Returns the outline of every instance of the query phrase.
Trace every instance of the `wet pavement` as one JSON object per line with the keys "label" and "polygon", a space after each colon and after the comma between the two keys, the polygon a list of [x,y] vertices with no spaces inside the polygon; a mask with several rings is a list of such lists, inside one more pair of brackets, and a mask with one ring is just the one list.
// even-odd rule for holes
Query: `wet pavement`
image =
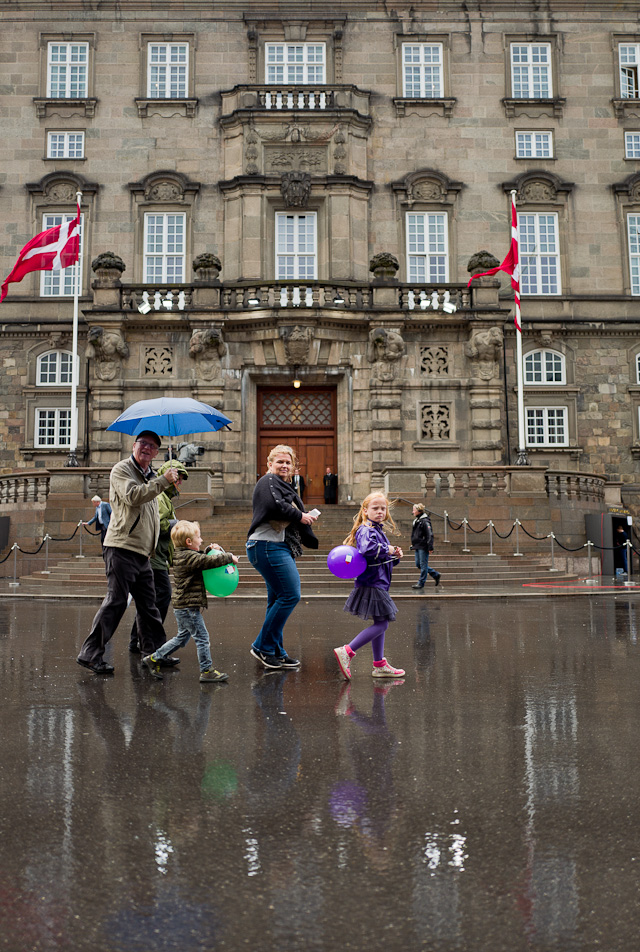
{"label": "wet pavement", "polygon": [[12,952],[191,952],[195,950],[411,950],[479,952],[634,950],[640,930],[640,827],[638,594],[583,597],[406,600],[387,637],[387,658],[408,670],[404,682],[372,682],[370,648],[358,653],[350,686],[339,675],[330,649],[355,635],[360,625],[333,600],[303,602],[289,621],[285,644],[304,664],[299,672],[263,674],[247,651],[264,613],[264,602],[221,600],[206,612],[215,664],[231,676],[227,685],[200,685],[194,645],[183,649],[181,669],[156,682],[125,649],[132,608],[109,648],[116,677],[98,678],[78,667],[74,660],[96,607],[81,601],[0,599],[0,685],[4,726],[0,757],[0,949]]}

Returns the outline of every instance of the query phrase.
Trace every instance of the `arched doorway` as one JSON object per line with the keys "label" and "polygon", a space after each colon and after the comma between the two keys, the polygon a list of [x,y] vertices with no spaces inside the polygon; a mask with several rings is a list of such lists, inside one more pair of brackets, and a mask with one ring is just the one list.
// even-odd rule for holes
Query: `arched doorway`
{"label": "arched doorway", "polygon": [[285,443],[292,446],[300,461],[300,471],[306,482],[305,504],[316,505],[324,502],[323,476],[327,465],[336,471],[336,389],[329,387],[280,388],[272,387],[258,388],[257,398],[258,440],[258,455],[257,476],[263,475],[266,470],[266,459],[271,448],[278,443]]}

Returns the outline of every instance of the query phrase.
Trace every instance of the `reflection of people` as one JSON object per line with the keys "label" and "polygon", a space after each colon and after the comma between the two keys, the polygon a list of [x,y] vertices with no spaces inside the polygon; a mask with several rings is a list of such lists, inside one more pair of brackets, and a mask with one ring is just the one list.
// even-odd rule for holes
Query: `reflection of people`
{"label": "reflection of people", "polygon": [[112,674],[115,668],[104,661],[104,652],[126,609],[130,593],[136,604],[139,637],[143,654],[149,654],[167,640],[156,603],[155,588],[149,558],[157,543],[159,532],[159,522],[157,496],[178,480],[179,473],[170,467],[162,476],[155,476],[150,464],[157,454],[161,444],[160,437],[152,431],[143,431],[134,440],[132,456],[117,463],[110,473],[110,494],[112,514],[105,539],[104,554],[107,583],[107,594],[93,621],[89,635],[81,647],[77,662],[97,674]]}
{"label": "reflection of people", "polygon": [[627,552],[627,548],[626,543],[629,537],[622,525],[617,525],[614,541],[614,545],[617,549],[614,553],[616,567],[621,567],[625,575],[628,575]]}
{"label": "reflection of people", "polygon": [[402,548],[391,546],[382,526],[388,525],[392,531],[397,531],[388,509],[388,500],[384,494],[375,492],[366,497],[354,519],[353,528],[343,544],[355,547],[367,560],[367,568],[355,579],[354,587],[345,604],[344,610],[365,619],[372,618],[374,623],[363,630],[347,645],[334,649],[334,653],[343,674],[348,681],[351,677],[350,663],[357,650],[370,642],[372,646],[373,656],[372,676],[376,678],[391,677],[404,677],[405,671],[391,666],[384,656],[385,633],[390,621],[394,621],[397,613],[396,605],[388,594],[390,586],[393,567],[403,556]]}
{"label": "reflection of people", "polygon": [[434,578],[436,587],[439,585],[441,574],[429,566],[429,553],[433,551],[433,544],[434,536],[430,518],[423,504],[415,504],[412,509],[414,518],[411,536],[411,546],[415,552],[415,565],[421,570],[418,582],[411,587],[415,589],[423,589],[428,575]]}
{"label": "reflection of people", "polygon": [[89,526],[95,523],[100,531],[101,545],[104,546],[104,541],[111,515],[112,510],[110,504],[102,500],[99,495],[94,495],[91,500],[95,507],[95,512],[93,517],[89,521],[83,522],[83,526]]}
{"label": "reflection of people", "polygon": [[[172,593],[169,570],[172,563],[174,547],[171,541],[171,530],[177,519],[172,500],[179,494],[179,488],[183,480],[188,478],[188,473],[183,463],[167,461],[158,468],[158,475],[162,475],[167,469],[172,468],[179,473],[177,481],[158,496],[158,507],[160,523],[160,531],[155,550],[150,559],[156,593],[156,604],[163,624],[166,618],[171,600]],[[130,636],[129,651],[139,653],[137,620],[134,621]],[[177,663],[178,659],[171,658],[169,663]]]}
{"label": "reflection of people", "polygon": [[292,484],[295,491],[300,498],[300,499],[304,500],[305,485],[305,481],[303,477],[300,473],[297,465],[294,470],[294,474],[292,478]]}
{"label": "reflection of people", "polygon": [[151,654],[143,658],[143,663],[156,678],[162,679],[161,663],[175,651],[185,646],[192,636],[197,649],[201,682],[218,682],[227,680],[229,676],[214,669],[211,656],[209,635],[201,613],[207,605],[207,595],[201,571],[239,562],[237,557],[214,544],[208,547],[204,553],[200,552],[202,541],[199,523],[183,520],[176,523],[171,532],[171,540],[175,548],[173,567],[175,590],[173,601],[178,630],[177,635]]}
{"label": "reflection of people", "polygon": [[249,529],[246,547],[249,560],[264,579],[267,587],[267,609],[263,625],[249,651],[266,669],[297,668],[301,662],[288,656],[283,645],[283,627],[300,599],[300,577],[294,560],[302,551],[302,545],[316,549],[318,541],[311,528],[317,517],[306,512],[302,500],[295,492],[290,481],[296,455],[290,446],[279,444],[272,449],[267,460],[267,473],[258,480],[253,493],[253,519]]}
{"label": "reflection of people", "polygon": [[327,466],[323,479],[324,489],[324,500],[326,504],[335,504],[337,501],[337,492],[338,478],[336,474],[332,473],[330,466]]}

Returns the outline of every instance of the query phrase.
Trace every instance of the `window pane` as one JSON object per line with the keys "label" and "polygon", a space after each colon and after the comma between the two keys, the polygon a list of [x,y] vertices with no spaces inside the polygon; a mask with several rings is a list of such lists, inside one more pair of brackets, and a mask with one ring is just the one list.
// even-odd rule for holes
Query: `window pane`
{"label": "window pane", "polygon": [[448,247],[447,218],[445,214],[437,213],[406,213],[407,269],[409,282],[426,282],[441,283],[448,281]]}
{"label": "window pane", "polygon": [[628,237],[630,266],[631,286],[631,293],[634,295],[640,295],[640,215],[631,214],[627,216],[628,226]]}
{"label": "window pane", "polygon": [[186,219],[185,215],[172,213],[154,214],[145,214],[145,260],[144,269],[146,283],[180,283],[184,282],[185,266],[185,241]]}
{"label": "window pane", "polygon": [[512,95],[515,98],[548,98],[552,97],[551,70],[551,48],[549,44],[511,44],[511,55]]}
{"label": "window pane", "polygon": [[441,44],[404,44],[403,49],[403,95],[412,98],[437,98],[443,96],[443,78],[442,65],[443,57]]}
{"label": "window pane", "polygon": [[[79,262],[60,271],[40,271],[40,296],[73,296],[77,271],[80,269],[79,280],[81,287],[82,279],[83,229],[84,216],[81,214],[80,227],[80,251]],[[65,214],[47,214],[43,216],[43,231],[66,222],[73,221],[76,216],[74,212]]]}
{"label": "window pane", "polygon": [[560,263],[557,238],[557,214],[518,214],[519,247],[521,266],[521,294],[559,294],[561,290],[560,283]]}
{"label": "window pane", "polygon": [[267,44],[265,52],[265,83],[270,84],[307,85],[325,85],[325,44],[312,44],[298,43],[296,44]]}
{"label": "window pane", "polygon": [[297,214],[277,213],[276,218],[276,274],[279,279],[293,280],[300,278],[315,280],[317,276],[316,229],[316,213]]}

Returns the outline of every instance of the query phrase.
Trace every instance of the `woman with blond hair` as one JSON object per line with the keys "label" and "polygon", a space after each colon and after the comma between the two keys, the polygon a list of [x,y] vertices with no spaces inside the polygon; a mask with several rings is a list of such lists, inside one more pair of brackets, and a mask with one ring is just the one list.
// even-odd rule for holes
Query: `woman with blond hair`
{"label": "woman with blond hair", "polygon": [[300,579],[295,560],[302,552],[302,545],[317,550],[319,542],[311,528],[318,516],[306,512],[303,503],[291,484],[291,477],[297,460],[293,449],[289,445],[279,444],[271,450],[267,459],[267,473],[257,481],[253,495],[253,517],[246,545],[248,559],[264,579],[267,589],[267,608],[263,625],[249,651],[265,669],[274,670],[298,668],[300,664],[298,660],[287,655],[283,643],[283,631],[285,623],[300,600]]}

